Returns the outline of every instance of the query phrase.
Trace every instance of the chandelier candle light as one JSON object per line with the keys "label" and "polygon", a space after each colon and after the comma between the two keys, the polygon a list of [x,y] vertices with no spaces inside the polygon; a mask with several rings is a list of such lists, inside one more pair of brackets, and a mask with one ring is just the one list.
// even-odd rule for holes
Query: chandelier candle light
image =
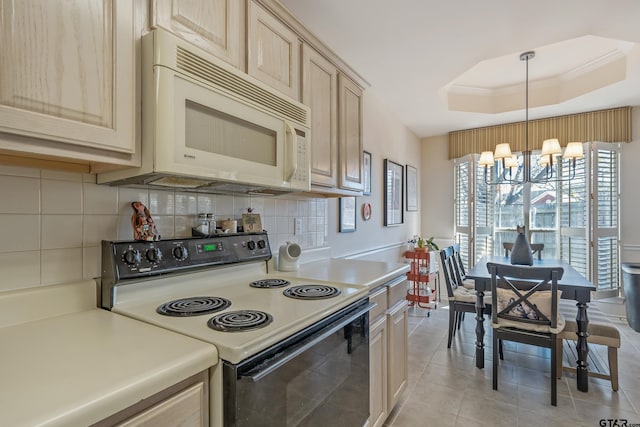
{"label": "chandelier candle light", "polygon": [[[551,181],[560,181],[572,179],[575,175],[575,167],[576,159],[584,158],[582,142],[571,142],[567,144],[563,155],[559,140],[554,138],[543,141],[539,164],[545,168],[545,172],[539,176],[532,176],[531,153],[529,146],[529,120],[528,116],[529,86],[528,64],[530,59],[535,57],[535,51],[529,51],[521,54],[519,59],[526,62],[525,99],[525,149],[522,153],[523,157],[523,175],[521,179],[512,177],[514,168],[517,170],[519,162],[516,156],[512,154],[509,143],[501,143],[496,145],[495,152],[487,151],[482,152],[478,164],[484,167],[484,178],[486,184],[523,184],[527,182],[534,183],[543,183]],[[556,170],[564,159],[572,160],[570,176],[561,178],[558,172],[554,173],[554,164]],[[498,178],[496,182],[488,182],[487,169],[493,167],[495,162],[500,160],[497,172]]]}

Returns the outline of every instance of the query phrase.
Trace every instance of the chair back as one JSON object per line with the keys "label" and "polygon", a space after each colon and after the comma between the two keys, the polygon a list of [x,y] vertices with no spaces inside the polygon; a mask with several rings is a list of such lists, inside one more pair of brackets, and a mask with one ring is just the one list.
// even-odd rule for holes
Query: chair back
{"label": "chair back", "polygon": [[[544,248],[544,244],[540,243],[532,243],[530,244],[532,255],[536,256],[535,255],[537,254],[538,259],[541,259],[542,252]],[[505,251],[505,256],[509,256],[510,252],[513,248],[513,243],[511,242],[503,242],[503,247]]]}
{"label": "chair back", "polygon": [[454,261],[456,265],[458,273],[458,280],[460,280],[466,276],[466,272],[464,266],[460,253],[460,245],[458,242],[451,246],[453,247]]}
{"label": "chair back", "polygon": [[536,267],[493,263],[489,262],[486,266],[491,277],[492,305],[492,322],[497,325],[502,320],[509,321],[510,326],[513,322],[532,325],[523,329],[544,330],[545,326],[551,330],[557,328],[558,312],[558,282],[562,277],[564,270],[560,267]]}
{"label": "chair back", "polygon": [[456,280],[455,266],[453,264],[454,257],[453,246],[450,246],[445,248],[440,251],[440,255],[443,273],[447,290],[447,294],[449,298],[454,298],[454,290],[458,287],[458,283]]}

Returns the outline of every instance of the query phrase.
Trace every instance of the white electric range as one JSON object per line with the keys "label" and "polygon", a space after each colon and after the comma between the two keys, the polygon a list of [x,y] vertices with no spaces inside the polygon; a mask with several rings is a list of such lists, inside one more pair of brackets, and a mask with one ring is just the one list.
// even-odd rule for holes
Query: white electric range
{"label": "white electric range", "polygon": [[214,344],[222,360],[211,376],[211,421],[213,426],[261,426],[350,425],[358,426],[365,424],[369,414],[368,310],[367,288],[340,284],[267,276],[267,268],[271,253],[266,232],[147,242],[103,242],[102,306],[120,314]]}

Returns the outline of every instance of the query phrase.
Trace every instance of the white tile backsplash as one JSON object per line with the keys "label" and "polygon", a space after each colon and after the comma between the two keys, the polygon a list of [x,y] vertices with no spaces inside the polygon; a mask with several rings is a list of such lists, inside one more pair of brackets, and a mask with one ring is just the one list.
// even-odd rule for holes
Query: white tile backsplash
{"label": "white tile backsplash", "polygon": [[[133,211],[130,203],[140,201],[148,207],[163,238],[190,237],[196,214],[200,212],[213,212],[218,221],[229,218],[241,221],[241,215],[250,207],[261,216],[263,227],[268,231],[272,249],[276,254],[280,245],[288,241],[299,242],[305,249],[324,245],[326,240],[326,201],[322,199],[296,200],[267,197],[200,194],[178,191],[103,186],[95,184],[95,175],[70,173],[0,165],[0,285],[0,291],[99,277],[101,258],[101,240],[132,240],[131,218]],[[293,235],[295,218],[300,218],[303,227]],[[312,224],[316,225],[317,232],[312,231]]]}
{"label": "white tile backsplash", "polygon": [[152,216],[153,215],[174,215],[174,192],[170,191],[158,190],[149,190],[149,203],[150,204],[146,205]]}
{"label": "white tile backsplash", "polygon": [[129,188],[120,187],[118,190],[118,213],[121,215],[125,214],[130,217],[133,212],[132,205],[131,207],[132,202],[138,201],[149,207],[149,195],[147,189]]}
{"label": "white tile backsplash", "polygon": [[42,196],[42,213],[51,214],[82,214],[82,183],[80,180],[76,181],[71,181],[47,179],[43,178],[41,182]]}
{"label": "white tile backsplash", "polygon": [[0,291],[4,291],[37,286],[41,284],[40,277],[40,257],[41,251],[26,251],[18,252],[0,253],[0,270],[2,273],[0,277]]}
{"label": "white tile backsplash", "polygon": [[40,179],[29,177],[0,175],[0,213],[32,214],[36,214],[40,213]]}
{"label": "white tile backsplash", "polygon": [[83,215],[82,236],[83,246],[96,246],[101,244],[101,240],[116,240],[118,235],[117,232],[117,225],[118,215]]}
{"label": "white tile backsplash", "polygon": [[89,183],[83,183],[83,214],[117,214],[119,209],[118,204],[118,189],[114,187]]}
{"label": "white tile backsplash", "polygon": [[82,249],[83,253],[82,258],[83,265],[82,278],[86,280],[98,277],[101,275],[101,246],[96,246],[94,247],[85,247]]}
{"label": "white tile backsplash", "polygon": [[82,279],[83,266],[82,257],[82,248],[70,248],[64,249],[41,250],[41,265],[40,278],[41,284],[53,284],[79,280]]}
{"label": "white tile backsplash", "polygon": [[83,239],[83,228],[82,230],[83,219],[83,215],[54,215],[46,214],[40,216],[42,225],[41,238],[41,249],[48,249],[82,247]]}
{"label": "white tile backsplash", "polygon": [[40,250],[40,216],[35,214],[0,214],[0,253],[5,252]]}

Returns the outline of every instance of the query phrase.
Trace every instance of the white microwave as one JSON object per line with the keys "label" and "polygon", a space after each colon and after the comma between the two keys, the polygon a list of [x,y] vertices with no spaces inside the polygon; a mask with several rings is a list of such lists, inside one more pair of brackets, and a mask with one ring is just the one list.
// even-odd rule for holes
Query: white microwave
{"label": "white microwave", "polygon": [[310,112],[308,107],[282,94],[215,57],[163,30],[157,29],[142,38],[142,167],[98,174],[97,182],[115,185],[140,184],[178,188],[199,189],[212,192],[251,192],[269,194],[310,190]]}

